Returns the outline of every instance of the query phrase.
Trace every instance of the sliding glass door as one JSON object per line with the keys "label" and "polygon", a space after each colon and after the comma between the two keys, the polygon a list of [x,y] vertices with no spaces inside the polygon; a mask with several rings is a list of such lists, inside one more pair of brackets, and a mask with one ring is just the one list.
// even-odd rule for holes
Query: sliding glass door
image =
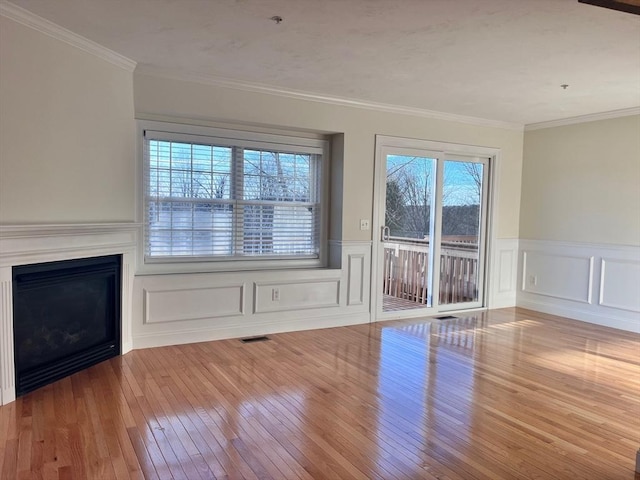
{"label": "sliding glass door", "polygon": [[393,138],[394,142],[378,143],[376,150],[376,217],[373,221],[379,232],[375,239],[376,307],[379,318],[393,318],[431,314],[440,311],[478,307],[483,306],[485,236],[488,198],[487,193],[489,158],[469,155],[455,155],[451,153],[420,148],[424,142]]}

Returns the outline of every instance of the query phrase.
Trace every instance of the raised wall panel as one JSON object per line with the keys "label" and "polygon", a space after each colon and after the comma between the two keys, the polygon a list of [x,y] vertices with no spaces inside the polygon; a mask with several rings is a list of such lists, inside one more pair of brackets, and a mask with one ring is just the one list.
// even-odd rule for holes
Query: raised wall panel
{"label": "raised wall panel", "polygon": [[225,286],[182,289],[164,289],[154,290],[144,289],[143,293],[144,299],[144,324],[150,324],[224,317],[244,315],[244,294],[245,288],[244,284]]}
{"label": "raised wall panel", "polygon": [[502,308],[515,306],[516,302],[517,286],[518,250],[518,239],[496,239],[492,249],[493,253],[488,259],[490,266],[488,273],[487,284],[489,296],[487,300],[489,308]]}
{"label": "raised wall panel", "polygon": [[640,247],[605,244],[592,244],[536,240],[520,240],[521,261],[519,266],[521,285],[517,295],[517,306],[597,324],[640,333]]}
{"label": "raised wall panel", "polygon": [[365,272],[365,254],[348,254],[348,276],[347,299],[347,305],[362,305],[364,302],[364,292],[365,280],[364,276]]}
{"label": "raised wall panel", "polygon": [[627,310],[634,312],[640,312],[640,262],[617,259],[611,259],[601,258],[600,288],[599,304],[603,306]]}
{"label": "raised wall panel", "polygon": [[525,251],[523,258],[523,267],[522,290],[526,292],[578,302],[592,303],[591,290],[593,279],[593,256],[576,256],[535,251]]}
{"label": "raised wall panel", "polygon": [[512,250],[502,250],[499,252],[498,273],[498,293],[507,293],[513,291],[513,268],[515,264],[515,252]]}
{"label": "raised wall panel", "polygon": [[[326,280],[302,280],[294,282],[273,282],[255,283],[254,313],[281,312],[295,310],[302,310],[329,307],[339,307],[340,279],[328,279]],[[278,291],[276,300],[274,297],[274,289]]]}

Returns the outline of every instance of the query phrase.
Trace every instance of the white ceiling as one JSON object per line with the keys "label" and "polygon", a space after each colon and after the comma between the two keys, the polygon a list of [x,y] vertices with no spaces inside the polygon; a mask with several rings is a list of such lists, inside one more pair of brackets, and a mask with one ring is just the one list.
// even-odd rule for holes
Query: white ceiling
{"label": "white ceiling", "polygon": [[[258,84],[286,90],[415,108],[520,124],[530,124],[640,106],[640,16],[613,11],[568,0],[13,0],[12,3],[144,65],[182,73]],[[285,19],[279,25],[269,19],[276,14]]]}

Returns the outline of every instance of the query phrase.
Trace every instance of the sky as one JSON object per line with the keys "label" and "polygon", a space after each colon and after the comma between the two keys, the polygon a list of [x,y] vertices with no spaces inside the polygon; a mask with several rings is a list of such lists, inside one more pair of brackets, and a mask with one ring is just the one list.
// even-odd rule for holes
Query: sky
{"label": "sky", "polygon": [[[452,205],[462,205],[479,204],[476,181],[468,171],[475,167],[481,176],[483,165],[478,163],[445,160],[443,173],[444,185],[443,197],[445,206]],[[432,158],[395,155],[387,155],[387,177],[402,182],[404,175],[417,180],[422,190],[425,186],[425,182],[429,181],[429,190],[433,192],[433,183],[435,176],[435,167],[438,160]]]}

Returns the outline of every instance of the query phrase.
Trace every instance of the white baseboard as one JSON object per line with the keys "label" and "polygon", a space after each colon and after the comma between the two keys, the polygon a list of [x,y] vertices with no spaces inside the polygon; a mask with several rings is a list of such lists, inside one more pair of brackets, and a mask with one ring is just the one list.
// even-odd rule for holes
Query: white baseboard
{"label": "white baseboard", "polygon": [[572,308],[565,305],[560,305],[537,300],[528,300],[520,299],[516,306],[540,312],[569,318],[577,320],[636,333],[640,333],[640,323],[631,319],[619,317],[608,313],[605,315],[601,313],[595,313],[583,308]]}
{"label": "white baseboard", "polygon": [[193,343],[233,338],[239,338],[287,332],[327,328],[369,323],[371,319],[370,314],[366,313],[345,313],[323,317],[310,318],[306,317],[278,322],[272,321],[247,325],[238,324],[221,328],[204,328],[189,330],[181,330],[177,332],[167,332],[147,334],[139,334],[134,337],[134,349]]}
{"label": "white baseboard", "polygon": [[489,308],[491,309],[495,309],[508,308],[515,307],[517,303],[515,292],[512,296],[506,297],[508,296],[500,297],[494,297],[491,304]]}

